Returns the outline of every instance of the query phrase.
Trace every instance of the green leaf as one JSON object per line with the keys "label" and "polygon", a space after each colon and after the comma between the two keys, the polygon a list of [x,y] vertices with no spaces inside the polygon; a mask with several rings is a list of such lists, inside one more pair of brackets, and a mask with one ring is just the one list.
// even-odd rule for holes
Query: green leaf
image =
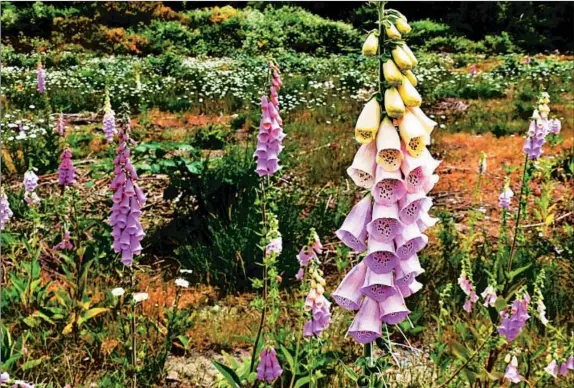
{"label": "green leaf", "polygon": [[21,367],[22,370],[25,371],[36,367],[42,363],[45,359],[50,358],[46,356],[39,359],[33,360],[32,360],[25,362]]}
{"label": "green leaf", "polygon": [[501,297],[498,297],[495,302],[494,306],[498,312],[502,311],[507,307],[507,303],[505,299]]}
{"label": "green leaf", "polygon": [[531,263],[527,265],[519,268],[513,271],[506,274],[508,279],[511,281],[518,275],[526,270],[532,266],[532,263]]}
{"label": "green leaf", "polygon": [[237,388],[241,387],[241,382],[239,378],[234,371],[230,368],[224,365],[219,363],[216,361],[212,361],[212,363],[225,378],[229,384],[231,386],[229,387]]}
{"label": "green leaf", "polygon": [[291,372],[294,373],[296,369],[295,364],[293,357],[287,348],[285,348],[285,346],[281,344],[280,347],[281,350],[290,367]]}
{"label": "green leaf", "polygon": [[176,337],[182,344],[185,350],[186,348],[187,350],[189,343],[189,339],[183,335],[180,335]]}
{"label": "green leaf", "polygon": [[294,388],[299,388],[306,384],[308,384],[310,381],[310,376],[306,376],[297,380],[294,386]]}
{"label": "green leaf", "polygon": [[108,311],[110,309],[106,308],[92,308],[84,313],[78,320],[78,326],[82,325],[83,323],[96,316]]}
{"label": "green leaf", "polygon": [[459,342],[455,341],[451,341],[451,345],[453,354],[457,357],[461,359],[466,360],[469,356],[470,354],[467,348]]}
{"label": "green leaf", "polygon": [[341,360],[340,363],[348,376],[355,382],[357,382],[359,378],[359,376],[343,362]]}

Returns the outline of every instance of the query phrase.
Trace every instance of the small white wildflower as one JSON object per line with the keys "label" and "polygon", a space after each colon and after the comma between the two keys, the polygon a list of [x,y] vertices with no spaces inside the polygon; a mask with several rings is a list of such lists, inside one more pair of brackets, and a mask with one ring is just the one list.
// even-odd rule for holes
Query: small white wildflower
{"label": "small white wildflower", "polygon": [[35,105],[30,105],[29,108],[31,109],[35,109]]}
{"label": "small white wildflower", "polygon": [[137,303],[147,300],[149,297],[148,293],[141,292],[139,293],[135,293],[133,296],[134,301]]}
{"label": "small white wildflower", "polygon": [[180,287],[187,288],[189,288],[189,281],[186,280],[181,278],[179,278],[175,280],[175,284]]}
{"label": "small white wildflower", "polygon": [[111,290],[112,295],[116,297],[119,297],[124,295],[125,294],[125,290],[123,288],[119,287]]}
{"label": "small white wildflower", "polygon": [[180,269],[180,271],[178,272],[183,273],[190,273],[190,275],[193,271],[192,270],[184,269]]}

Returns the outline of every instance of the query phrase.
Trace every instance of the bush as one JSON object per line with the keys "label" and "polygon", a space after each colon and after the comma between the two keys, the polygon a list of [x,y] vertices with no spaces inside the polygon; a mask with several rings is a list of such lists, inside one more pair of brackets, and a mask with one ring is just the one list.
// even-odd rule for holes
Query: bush
{"label": "bush", "polygon": [[460,52],[481,53],[485,51],[484,45],[480,42],[475,42],[460,36],[446,35],[448,36],[438,36],[427,41],[424,45],[424,49],[428,51],[434,51],[452,53]]}
{"label": "bush", "polygon": [[483,43],[487,53],[496,54],[507,54],[512,53],[518,51],[510,36],[507,32],[502,32],[501,35],[487,35],[484,40]]}
{"label": "bush", "polygon": [[448,25],[438,22],[427,19],[424,19],[411,22],[412,32],[408,35],[409,42],[412,46],[419,47],[424,46],[426,42],[434,38],[442,37],[448,35],[452,34],[451,29]]}

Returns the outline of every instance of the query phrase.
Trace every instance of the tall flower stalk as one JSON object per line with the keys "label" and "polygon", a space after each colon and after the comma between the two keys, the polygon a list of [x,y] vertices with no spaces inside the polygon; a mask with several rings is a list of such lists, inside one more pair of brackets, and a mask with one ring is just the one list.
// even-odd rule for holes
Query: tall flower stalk
{"label": "tall flower stalk", "polygon": [[283,123],[279,113],[279,107],[278,92],[282,85],[278,65],[270,61],[269,68],[269,75],[270,91],[268,96],[262,96],[261,101],[262,114],[259,130],[257,146],[254,156],[257,160],[256,173],[261,177],[259,203],[262,220],[261,246],[263,250],[263,275],[261,280],[254,281],[253,287],[261,290],[261,297],[255,300],[253,305],[262,311],[253,349],[250,366],[250,371],[254,370],[257,351],[262,337],[264,346],[259,358],[259,363],[257,369],[257,378],[262,381],[271,382],[280,376],[282,371],[276,356],[272,333],[279,316],[279,285],[281,280],[277,268],[277,261],[282,249],[282,241],[277,218],[271,210],[271,204],[274,199],[275,192],[271,184],[270,178],[280,169],[279,162],[279,155],[283,149],[282,142],[285,137],[282,127]]}
{"label": "tall flower stalk", "polygon": [[336,234],[342,242],[358,254],[364,254],[363,259],[348,273],[332,296],[336,303],[344,309],[358,311],[348,333],[358,342],[365,345],[365,353],[368,363],[372,363],[371,343],[382,334],[382,325],[395,325],[406,319],[410,312],[405,303],[405,299],[423,287],[415,278],[424,271],[416,254],[427,245],[428,237],[422,233],[437,222],[427,214],[433,202],[427,195],[439,178],[433,173],[439,164],[425,146],[430,144],[430,135],[437,123],[427,117],[420,108],[422,100],[415,87],[417,83],[413,70],[418,61],[402,37],[412,30],[405,17],[397,11],[385,8],[385,2],[378,2],[378,29],[370,33],[363,47],[363,55],[370,56],[379,55],[379,88],[364,107],[355,125],[355,138],[361,145],[350,168],[346,171],[355,184],[371,191],[351,211]]}

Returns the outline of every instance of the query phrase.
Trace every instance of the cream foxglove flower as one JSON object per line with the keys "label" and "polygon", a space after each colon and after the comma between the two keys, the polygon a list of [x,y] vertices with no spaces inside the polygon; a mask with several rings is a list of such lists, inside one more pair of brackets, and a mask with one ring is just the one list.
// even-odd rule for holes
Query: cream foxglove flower
{"label": "cream foxglove flower", "polygon": [[409,154],[414,157],[419,156],[425,147],[425,138],[427,134],[421,123],[414,114],[409,111],[408,110],[399,121],[399,132],[401,137],[405,144],[406,149]]}
{"label": "cream foxglove flower", "polygon": [[376,163],[384,170],[390,172],[399,170],[403,159],[403,155],[401,149],[400,138],[398,132],[393,124],[388,117],[385,117],[380,126],[377,135],[376,142],[377,148]]}
{"label": "cream foxglove flower", "polygon": [[411,70],[407,70],[403,72],[404,76],[408,79],[411,84],[416,87],[418,83],[417,79],[413,72]]}
{"label": "cream foxglove flower", "polygon": [[364,107],[357,121],[355,128],[355,137],[358,142],[362,144],[366,144],[374,140],[380,124],[381,109],[379,104],[375,98],[372,98]]}
{"label": "cream foxglove flower", "polygon": [[418,61],[409,47],[405,44],[403,44],[402,48],[410,60],[413,68],[417,66],[418,62]]}
{"label": "cream foxglove flower", "polygon": [[391,51],[391,52],[393,59],[398,67],[402,70],[409,70],[413,68],[414,67],[412,62],[409,56],[402,47],[398,46]]}
{"label": "cream foxglove flower", "polygon": [[422,104],[422,99],[420,95],[416,89],[404,75],[402,78],[402,83],[397,89],[406,107],[418,107]]}
{"label": "cream foxglove flower", "polygon": [[379,39],[376,33],[375,32],[371,32],[368,36],[363,45],[362,50],[362,55],[365,56],[374,56],[377,54],[379,43]]}
{"label": "cream foxglove flower", "polygon": [[383,65],[383,72],[385,80],[393,85],[400,85],[403,81],[403,76],[398,68],[392,59],[388,59]]}
{"label": "cream foxglove flower", "polygon": [[397,89],[392,87],[385,91],[384,102],[385,110],[388,116],[392,118],[400,118],[404,114],[406,109],[403,101]]}
{"label": "cream foxglove flower", "polygon": [[392,40],[397,40],[401,38],[401,35],[399,31],[395,26],[395,25],[389,22],[385,27],[385,32],[388,38]]}
{"label": "cream foxglove flower", "polygon": [[411,26],[404,20],[400,18],[397,18],[395,21],[396,28],[397,28],[399,32],[403,34],[407,34],[411,32]]}

